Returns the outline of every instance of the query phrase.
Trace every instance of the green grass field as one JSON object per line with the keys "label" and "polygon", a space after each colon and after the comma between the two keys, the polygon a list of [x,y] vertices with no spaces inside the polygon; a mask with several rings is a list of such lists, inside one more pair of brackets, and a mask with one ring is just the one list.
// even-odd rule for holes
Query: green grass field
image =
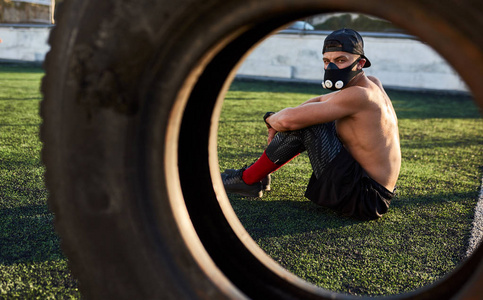
{"label": "green grass field", "polygon": [[[470,97],[394,91],[389,92],[399,117],[403,161],[396,199],[392,203],[390,212],[380,220],[365,222],[343,217],[329,210],[315,205],[302,196],[311,173],[310,163],[304,153],[272,175],[272,190],[258,200],[230,195],[231,202],[243,225],[262,249],[288,270],[314,284],[335,291],[356,295],[390,295],[410,291],[433,282],[453,269],[464,259],[470,234],[474,208],[477,200],[483,164],[483,123]],[[276,111],[289,106],[295,106],[323,92],[320,86],[251,82],[236,82],[226,97],[219,126],[218,144],[220,172],[227,168],[238,168],[251,163],[262,153],[266,144],[266,129],[261,118],[266,111]]]}
{"label": "green grass field", "polygon": [[[298,276],[327,289],[357,295],[390,295],[412,290],[432,282],[453,269],[464,257],[470,233],[474,207],[478,195],[483,163],[482,145],[483,141],[482,129],[483,123],[476,108],[468,97],[403,92],[390,92],[400,120],[400,129],[403,151],[403,162],[397,197],[393,202],[389,213],[380,220],[365,222],[341,217],[326,209],[315,206],[302,196],[311,171],[307,157],[303,154],[274,174],[271,192],[261,199],[231,197],[232,204],[240,219],[255,241],[279,263]],[[43,167],[40,160],[41,145],[38,136],[41,120],[38,114],[41,97],[39,86],[43,73],[40,68],[0,65],[0,299],[51,299],[80,298],[76,282],[70,274],[52,225],[53,217],[46,205],[48,193],[43,182]],[[219,126],[219,149],[220,169],[252,163],[265,148],[266,134],[261,116],[267,111],[295,105],[323,91],[318,86],[253,82],[235,82],[227,95]]]}
{"label": "green grass field", "polygon": [[0,298],[29,299],[79,298],[76,281],[71,276],[65,259],[60,249],[59,240],[53,229],[53,216],[49,211],[47,205],[48,194],[43,181],[44,168],[40,160],[41,143],[38,136],[40,123],[39,108],[41,97],[39,89],[43,72],[40,68],[28,67],[16,67],[0,65]]}

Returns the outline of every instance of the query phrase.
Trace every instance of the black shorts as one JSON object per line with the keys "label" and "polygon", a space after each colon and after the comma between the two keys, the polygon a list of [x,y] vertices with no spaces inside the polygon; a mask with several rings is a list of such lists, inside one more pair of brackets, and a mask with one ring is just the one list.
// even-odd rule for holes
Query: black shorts
{"label": "black shorts", "polygon": [[392,198],[394,197],[394,192],[388,191],[385,187],[374,181],[345,148],[343,147],[339,154],[333,159],[318,180],[313,173],[308,185],[305,196],[316,204],[334,209],[346,216],[355,217],[363,219],[377,219],[387,212]]}

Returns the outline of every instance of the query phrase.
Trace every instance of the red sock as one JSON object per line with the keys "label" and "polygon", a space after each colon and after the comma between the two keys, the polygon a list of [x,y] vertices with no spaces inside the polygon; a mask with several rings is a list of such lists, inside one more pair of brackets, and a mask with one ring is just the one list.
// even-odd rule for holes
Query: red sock
{"label": "red sock", "polygon": [[259,182],[269,174],[275,171],[287,163],[281,164],[281,165],[273,163],[268,157],[264,151],[260,158],[251,166],[243,172],[242,179],[246,184],[250,185]]}

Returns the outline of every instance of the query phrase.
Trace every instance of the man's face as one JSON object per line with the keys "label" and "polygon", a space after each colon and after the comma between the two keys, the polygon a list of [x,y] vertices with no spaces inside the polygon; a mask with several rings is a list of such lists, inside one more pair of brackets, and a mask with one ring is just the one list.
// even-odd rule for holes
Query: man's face
{"label": "man's face", "polygon": [[[324,65],[324,70],[328,68],[327,67],[329,63],[333,63],[340,69],[342,69],[350,66],[354,61],[360,57],[360,55],[348,53],[348,52],[339,51],[335,51],[333,52],[328,52],[324,53],[323,57]],[[363,64],[358,63],[355,67],[354,65],[354,70],[361,68],[362,68]],[[365,58],[360,60],[365,62]]]}

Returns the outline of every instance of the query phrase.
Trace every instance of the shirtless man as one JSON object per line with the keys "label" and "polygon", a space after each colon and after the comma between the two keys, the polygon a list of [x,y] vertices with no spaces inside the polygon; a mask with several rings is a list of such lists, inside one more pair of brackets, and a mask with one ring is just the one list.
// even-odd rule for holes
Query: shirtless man
{"label": "shirtless man", "polygon": [[387,211],[394,192],[400,169],[401,157],[397,118],[392,104],[381,83],[377,78],[365,75],[362,69],[371,66],[370,62],[364,54],[362,37],[355,31],[350,29],[343,29],[332,32],[324,41],[323,56],[325,73],[323,87],[336,91],[309,100],[294,108],[286,108],[276,113],[268,112],[264,117],[268,132],[268,146],[260,158],[250,167],[238,170],[225,171],[222,176],[226,192],[261,198],[264,188],[262,182],[273,172],[303,151],[307,151],[313,170],[305,195],[309,199],[317,204],[335,209],[345,215],[366,219],[380,218]]}

